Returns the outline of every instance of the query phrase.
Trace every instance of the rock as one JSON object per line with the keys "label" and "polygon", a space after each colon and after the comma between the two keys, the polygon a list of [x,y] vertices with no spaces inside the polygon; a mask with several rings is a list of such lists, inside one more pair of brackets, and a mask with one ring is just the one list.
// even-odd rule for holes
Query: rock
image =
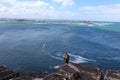
{"label": "rock", "polygon": [[[65,64],[60,66],[58,69],[58,73],[46,74],[36,74],[30,73],[32,74],[28,73],[30,74],[26,73],[20,73],[9,70],[6,66],[0,66],[0,80],[120,80],[120,71],[115,71],[111,70],[104,72],[100,71],[100,69],[96,67],[93,67],[80,64],[72,63],[68,63],[70,64]],[[41,77],[46,76],[43,78]]]}
{"label": "rock", "polygon": [[5,66],[0,66],[0,80],[8,80],[12,78],[13,77],[17,77],[19,75],[15,72],[10,70]]}
{"label": "rock", "polygon": [[97,68],[83,65],[79,64],[71,63],[63,65],[59,68],[59,72],[62,74],[70,80],[71,80],[77,71],[78,74],[76,75],[79,75],[79,80],[99,80],[100,78],[100,70]]}
{"label": "rock", "polygon": [[64,76],[61,74],[57,73],[53,73],[53,74],[48,75],[43,78],[43,80],[66,80]]}
{"label": "rock", "polygon": [[44,80],[120,80],[120,72],[118,71],[111,71],[101,72],[99,68],[95,67],[88,66],[80,64],[70,63],[69,64],[65,64],[60,66],[58,70],[59,72],[55,74],[51,74],[47,76],[45,76]]}
{"label": "rock", "polygon": [[108,71],[105,73],[104,80],[120,80],[120,72],[118,71],[110,71],[112,70]]}
{"label": "rock", "polygon": [[89,80],[95,80],[99,80],[100,78],[100,69],[95,67],[87,66],[85,65],[72,63],[72,65],[76,67],[79,71],[82,78],[82,80],[88,80],[87,78],[89,78]]}
{"label": "rock", "polygon": [[43,78],[35,78],[32,80],[43,80]]}
{"label": "rock", "polygon": [[68,80],[100,80],[101,74],[100,75],[100,70],[97,68],[83,65],[79,64],[71,63],[67,64],[65,64],[60,66],[58,70],[60,71],[56,74],[51,74],[45,77],[44,80],[65,80],[63,79]]}
{"label": "rock", "polygon": [[70,66],[66,64],[67,65],[64,65],[60,66],[59,71],[60,73],[69,79],[71,79],[73,75],[76,71],[75,69],[70,67]]}

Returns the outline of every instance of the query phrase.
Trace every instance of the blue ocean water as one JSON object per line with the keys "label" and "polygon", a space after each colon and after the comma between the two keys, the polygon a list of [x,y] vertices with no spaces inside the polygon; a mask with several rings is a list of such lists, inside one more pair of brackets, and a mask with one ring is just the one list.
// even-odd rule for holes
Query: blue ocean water
{"label": "blue ocean water", "polygon": [[64,52],[68,52],[70,56],[70,60],[71,62],[80,63],[84,64],[98,67],[105,70],[108,69],[120,70],[120,23],[109,23],[105,25],[100,26],[98,25],[93,25],[63,24],[44,23],[26,22],[0,22],[0,65],[6,65],[11,69],[16,71],[31,72],[47,72],[54,71],[56,67],[57,67],[62,64],[62,56]]}

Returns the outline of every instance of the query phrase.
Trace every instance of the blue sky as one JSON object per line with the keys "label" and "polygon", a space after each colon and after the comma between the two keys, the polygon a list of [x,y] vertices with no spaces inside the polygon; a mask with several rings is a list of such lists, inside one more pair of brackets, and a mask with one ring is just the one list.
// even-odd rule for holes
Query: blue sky
{"label": "blue sky", "polygon": [[0,0],[0,18],[14,18],[31,19],[58,19],[75,20],[86,20],[103,21],[120,21],[120,0]]}

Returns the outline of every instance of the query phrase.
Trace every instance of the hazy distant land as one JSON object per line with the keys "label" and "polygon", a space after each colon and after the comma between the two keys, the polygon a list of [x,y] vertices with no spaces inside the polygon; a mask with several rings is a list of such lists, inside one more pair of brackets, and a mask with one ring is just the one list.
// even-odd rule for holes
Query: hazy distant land
{"label": "hazy distant land", "polygon": [[0,19],[0,22],[29,22],[42,23],[47,23],[58,24],[56,23],[63,24],[73,24],[84,25],[93,26],[94,25],[103,26],[107,23],[105,22],[100,22],[90,21],[86,21],[82,20],[84,21],[80,20],[81,21],[77,20],[79,21],[75,20],[39,20],[25,19]]}

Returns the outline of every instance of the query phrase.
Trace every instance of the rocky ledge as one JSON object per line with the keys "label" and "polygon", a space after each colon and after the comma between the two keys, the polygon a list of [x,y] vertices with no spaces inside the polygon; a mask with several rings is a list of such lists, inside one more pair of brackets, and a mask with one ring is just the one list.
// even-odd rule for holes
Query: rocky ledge
{"label": "rocky ledge", "polygon": [[47,74],[41,73],[37,74],[39,73],[33,74],[35,73],[29,73],[17,72],[10,70],[9,70],[7,66],[0,66],[0,80],[43,80],[43,77]]}
{"label": "rocky ledge", "polygon": [[10,70],[5,66],[0,66],[0,80],[120,80],[120,71],[115,71],[111,70],[107,71],[104,72],[99,69],[100,68],[88,66],[82,64],[68,63],[70,64],[65,64],[61,65],[58,69],[58,72],[56,73],[46,74],[48,73],[42,74],[44,73],[38,74],[25,73],[17,72]]}
{"label": "rocky ledge", "polygon": [[70,63],[69,64],[65,64],[60,66],[58,69],[58,73],[53,73],[45,76],[43,80],[120,80],[120,71],[113,71],[111,70],[103,72],[102,71],[101,72],[99,68],[95,67],[88,66],[80,64]]}

